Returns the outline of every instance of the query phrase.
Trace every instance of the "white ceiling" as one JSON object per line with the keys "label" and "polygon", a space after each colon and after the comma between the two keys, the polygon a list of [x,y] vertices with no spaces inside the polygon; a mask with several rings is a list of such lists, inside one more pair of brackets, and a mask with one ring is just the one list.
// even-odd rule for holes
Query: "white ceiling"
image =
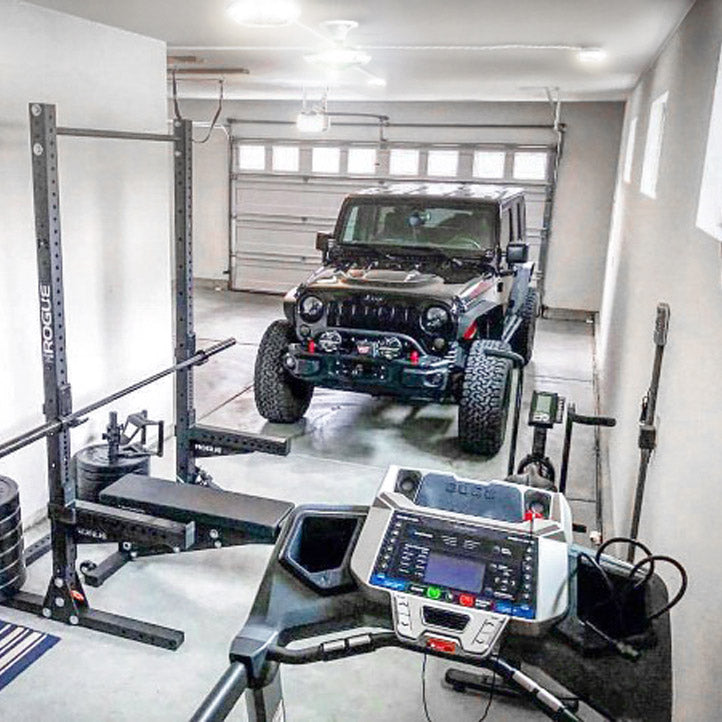
{"label": "white ceiling", "polygon": [[[310,89],[329,85],[331,99],[402,100],[537,100],[545,98],[543,87],[558,87],[564,100],[600,100],[624,98],[695,0],[437,0],[298,0],[302,10],[299,24],[275,29],[245,28],[231,21],[223,11],[229,0],[33,0],[35,4],[167,41],[169,54],[194,55],[203,58],[208,66],[247,67],[251,74],[226,78],[226,98],[300,98],[303,86]],[[324,47],[320,22],[337,19],[356,20],[360,26],[349,34],[349,44],[363,47],[373,56],[368,71],[387,80],[386,88],[367,87],[367,75],[356,68],[330,78],[301,59],[304,53]],[[556,44],[602,47],[608,55],[602,63],[582,64],[574,51],[528,49],[484,50],[477,47],[490,44],[537,45]],[[214,97],[218,86],[211,81],[185,80],[180,83],[181,97]]]}

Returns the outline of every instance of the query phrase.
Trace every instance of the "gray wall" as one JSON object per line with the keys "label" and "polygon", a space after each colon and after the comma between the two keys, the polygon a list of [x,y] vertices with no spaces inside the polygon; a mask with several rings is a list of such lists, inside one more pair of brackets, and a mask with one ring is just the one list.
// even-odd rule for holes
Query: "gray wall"
{"label": "gray wall", "polygon": [[[0,248],[0,339],[0,439],[6,439],[41,422],[42,387],[37,294],[37,277],[28,122],[29,101],[56,103],[60,125],[167,132],[164,43],[23,3],[0,0],[0,44],[3,59],[0,77]],[[170,230],[171,151],[159,144],[67,138],[58,138],[69,374],[76,408],[171,362]],[[46,512],[47,493],[44,443],[39,442],[0,461],[0,473],[15,478],[19,484],[25,523]],[[160,384],[113,405],[122,413],[147,407],[152,417],[170,418],[172,399],[170,384]],[[98,437],[108,419],[105,409],[72,433],[74,449]]]}
{"label": "gray wall", "polygon": [[[561,170],[550,249],[546,304],[552,307],[595,311],[599,309],[623,110],[622,103],[600,102],[596,103],[570,103],[563,106],[562,120],[569,126]],[[195,206],[196,273],[198,277],[223,278],[227,263],[228,202],[226,186],[218,180],[227,176],[228,156],[223,134],[217,130],[211,143],[196,147]],[[349,110],[387,114],[393,122],[490,123],[551,123],[550,107],[545,103],[332,103],[331,110]],[[552,133],[541,131],[495,131],[420,129],[392,129],[388,131],[388,139],[436,142],[465,142],[503,140],[526,142],[550,142]],[[284,101],[230,101],[225,104],[222,116],[249,119],[294,120],[301,104]],[[293,126],[236,125],[236,132],[252,137],[299,137]],[[193,118],[207,120],[213,116],[214,104],[197,101],[183,101],[183,113]],[[351,137],[373,140],[378,136],[375,128],[348,130],[332,125],[331,132],[323,138]]]}
{"label": "gray wall", "polygon": [[[675,668],[676,720],[719,720],[722,703],[721,671],[722,626],[719,617],[722,570],[718,557],[722,533],[716,510],[720,492],[720,439],[722,435],[722,305],[720,244],[694,227],[722,29],[722,3],[714,0],[699,0],[652,68],[643,77],[628,102],[625,121],[625,137],[631,118],[639,116],[631,184],[618,180],[601,319],[599,346],[604,411],[618,417],[619,425],[608,434],[615,530],[627,534],[639,454],[636,445],[639,403],[649,384],[653,354],[652,333],[656,303],[666,300],[671,306],[671,322],[658,406],[658,446],[649,469],[640,536],[655,552],[677,557],[691,574],[688,595],[672,613]],[[667,89],[669,93],[668,117],[663,141],[656,201],[640,194],[639,185],[650,103]],[[669,575],[671,588],[677,584],[673,573]]]}

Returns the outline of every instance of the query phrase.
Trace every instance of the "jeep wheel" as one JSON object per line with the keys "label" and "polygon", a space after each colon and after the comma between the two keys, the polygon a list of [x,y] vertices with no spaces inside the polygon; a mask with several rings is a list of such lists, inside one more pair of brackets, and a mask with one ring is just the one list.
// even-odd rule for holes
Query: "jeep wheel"
{"label": "jeep wheel", "polygon": [[484,348],[492,348],[509,350],[509,345],[500,341],[480,340],[472,344],[466,363],[458,414],[459,440],[461,448],[465,451],[486,456],[497,454],[503,443],[506,429],[510,397],[512,365],[510,361],[485,355]]}
{"label": "jeep wheel", "polygon": [[511,341],[511,349],[524,358],[525,365],[529,362],[532,356],[534,343],[536,322],[538,312],[539,298],[537,290],[533,288],[528,288],[526,296],[520,314],[522,321]]}
{"label": "jeep wheel", "polygon": [[254,393],[256,406],[260,414],[269,421],[279,423],[294,423],[302,418],[310,404],[313,393],[313,385],[293,377],[287,372],[283,365],[283,359],[289,344],[297,341],[291,324],[284,320],[277,320],[268,327],[261,341],[256,359],[254,375]]}

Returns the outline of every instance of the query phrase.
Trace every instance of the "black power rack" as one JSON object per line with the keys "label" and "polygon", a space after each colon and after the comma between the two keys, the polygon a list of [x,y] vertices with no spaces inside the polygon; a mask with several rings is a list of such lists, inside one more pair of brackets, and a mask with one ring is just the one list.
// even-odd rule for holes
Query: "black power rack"
{"label": "black power rack", "polygon": [[[291,447],[288,439],[202,425],[196,422],[193,388],[193,368],[236,343],[232,338],[197,351],[193,317],[192,238],[192,121],[174,120],[172,134],[163,134],[57,127],[55,105],[31,103],[29,107],[40,311],[40,332],[44,385],[44,412],[46,423],[0,445],[0,458],[44,437],[47,445],[50,535],[26,551],[26,563],[31,563],[49,549],[52,553],[52,574],[45,596],[21,591],[1,602],[7,606],[63,622],[175,650],[183,642],[184,632],[91,608],[76,568],[78,543],[93,541],[118,541],[120,550],[108,559],[95,587],[139,552],[129,553],[132,547],[144,553],[161,553],[248,543],[273,543],[293,504],[219,490],[196,464],[197,458],[254,452],[287,455]],[[58,136],[161,142],[172,144],[174,160],[175,365],[73,412],[67,365],[57,141]],[[84,421],[88,413],[170,374],[175,374],[176,482],[142,477],[138,500],[127,495],[118,505],[90,502],[78,499],[70,469],[70,429]],[[177,491],[186,490],[185,503],[172,503]],[[233,506],[236,512],[224,512],[219,509]]]}

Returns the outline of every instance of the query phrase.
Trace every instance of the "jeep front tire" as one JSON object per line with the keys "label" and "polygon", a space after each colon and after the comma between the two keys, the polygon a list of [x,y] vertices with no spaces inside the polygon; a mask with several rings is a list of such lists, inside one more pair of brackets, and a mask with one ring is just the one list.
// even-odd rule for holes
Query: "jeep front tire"
{"label": "jeep front tire", "polygon": [[479,340],[473,343],[469,352],[466,364],[458,413],[459,442],[462,449],[467,452],[491,457],[498,452],[503,443],[506,429],[510,396],[512,364],[509,360],[488,356],[484,352],[485,347],[509,351],[509,345],[501,341]]}
{"label": "jeep front tire", "polygon": [[269,421],[277,423],[294,423],[301,419],[309,407],[313,393],[313,385],[291,376],[285,368],[283,362],[288,346],[297,341],[293,328],[289,322],[284,320],[277,320],[268,327],[261,341],[256,359],[254,374],[254,393],[256,406],[260,414]]}

